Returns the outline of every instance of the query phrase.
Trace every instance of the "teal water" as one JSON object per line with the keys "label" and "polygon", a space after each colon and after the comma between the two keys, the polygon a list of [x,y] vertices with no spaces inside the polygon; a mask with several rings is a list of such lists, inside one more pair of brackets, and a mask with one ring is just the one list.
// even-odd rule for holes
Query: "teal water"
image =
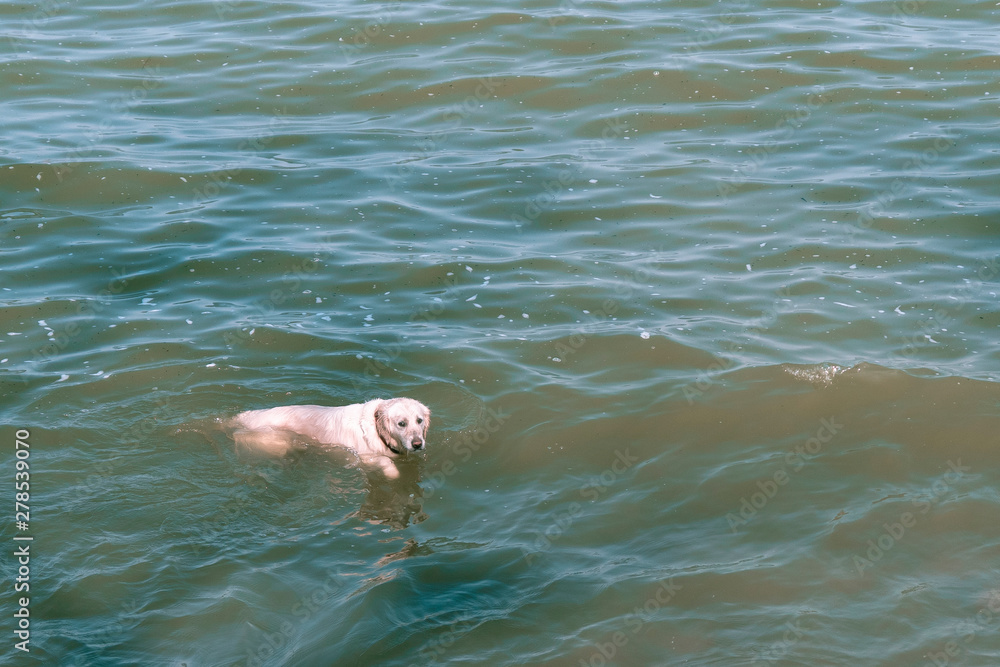
{"label": "teal water", "polygon": [[[996,4],[916,2],[610,3],[146,3],[130,6],[60,3],[0,6],[0,268],[1,484],[12,516],[2,524],[6,665],[994,665],[1000,663],[1000,546],[998,476],[1000,226]],[[434,411],[427,454],[402,461],[399,481],[370,474],[348,453],[315,448],[278,460],[239,452],[220,422],[242,410],[289,404],[341,405],[385,396],[413,396]],[[30,535],[30,653],[17,649],[17,556]],[[13,509],[17,460],[30,463],[30,527],[19,531]],[[29,432],[30,456],[17,455],[20,432]]]}

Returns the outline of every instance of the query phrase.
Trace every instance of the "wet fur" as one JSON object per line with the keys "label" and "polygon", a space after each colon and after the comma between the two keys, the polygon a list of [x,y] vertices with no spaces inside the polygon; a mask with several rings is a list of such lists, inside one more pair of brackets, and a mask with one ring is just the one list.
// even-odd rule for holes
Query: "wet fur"
{"label": "wet fur", "polygon": [[327,407],[314,405],[288,406],[243,412],[233,418],[231,425],[237,429],[232,436],[241,445],[264,453],[279,456],[287,453],[296,446],[295,434],[323,445],[344,447],[353,451],[364,461],[379,466],[388,477],[395,478],[400,474],[391,460],[400,454],[423,449],[426,445],[426,436],[430,421],[430,410],[416,400],[407,398],[373,399],[365,403],[336,407]]}

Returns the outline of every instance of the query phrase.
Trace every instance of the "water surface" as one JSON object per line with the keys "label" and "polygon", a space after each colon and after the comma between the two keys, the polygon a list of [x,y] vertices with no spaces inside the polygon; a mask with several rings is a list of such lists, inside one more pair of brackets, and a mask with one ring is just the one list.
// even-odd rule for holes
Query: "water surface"
{"label": "water surface", "polygon": [[[1000,231],[996,9],[993,3],[866,2],[413,4],[226,1],[85,5],[58,2],[0,7],[3,132],[0,160],[2,464],[13,479],[17,431],[30,431],[31,528],[5,524],[7,581],[15,578],[14,537],[31,534],[31,653],[15,649],[11,583],[4,662],[29,665],[996,665],[1000,659],[998,444]],[[311,450],[277,461],[238,452],[218,421],[245,409],[300,403],[338,405],[391,396],[417,397],[434,411],[428,453],[403,461],[397,482],[367,474],[348,453]]]}

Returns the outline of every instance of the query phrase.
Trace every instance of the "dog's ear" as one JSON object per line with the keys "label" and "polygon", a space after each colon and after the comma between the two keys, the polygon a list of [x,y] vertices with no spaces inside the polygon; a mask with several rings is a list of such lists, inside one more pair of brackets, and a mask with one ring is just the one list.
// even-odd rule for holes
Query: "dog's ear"
{"label": "dog's ear", "polygon": [[392,434],[388,416],[386,411],[381,406],[374,412],[374,417],[377,434],[383,442],[391,444],[390,446],[395,444]]}
{"label": "dog's ear", "polygon": [[429,429],[430,423],[430,417],[431,417],[429,409],[425,409],[423,417],[424,421],[423,426],[423,436],[426,441],[426,436]]}

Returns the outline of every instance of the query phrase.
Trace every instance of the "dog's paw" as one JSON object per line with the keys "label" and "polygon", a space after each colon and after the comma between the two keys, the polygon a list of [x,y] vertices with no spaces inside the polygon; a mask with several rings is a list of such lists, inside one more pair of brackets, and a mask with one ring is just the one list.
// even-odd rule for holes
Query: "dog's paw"
{"label": "dog's paw", "polygon": [[377,467],[387,479],[394,480],[399,478],[400,474],[398,468],[390,457],[381,456],[375,457],[365,457],[365,462]]}

